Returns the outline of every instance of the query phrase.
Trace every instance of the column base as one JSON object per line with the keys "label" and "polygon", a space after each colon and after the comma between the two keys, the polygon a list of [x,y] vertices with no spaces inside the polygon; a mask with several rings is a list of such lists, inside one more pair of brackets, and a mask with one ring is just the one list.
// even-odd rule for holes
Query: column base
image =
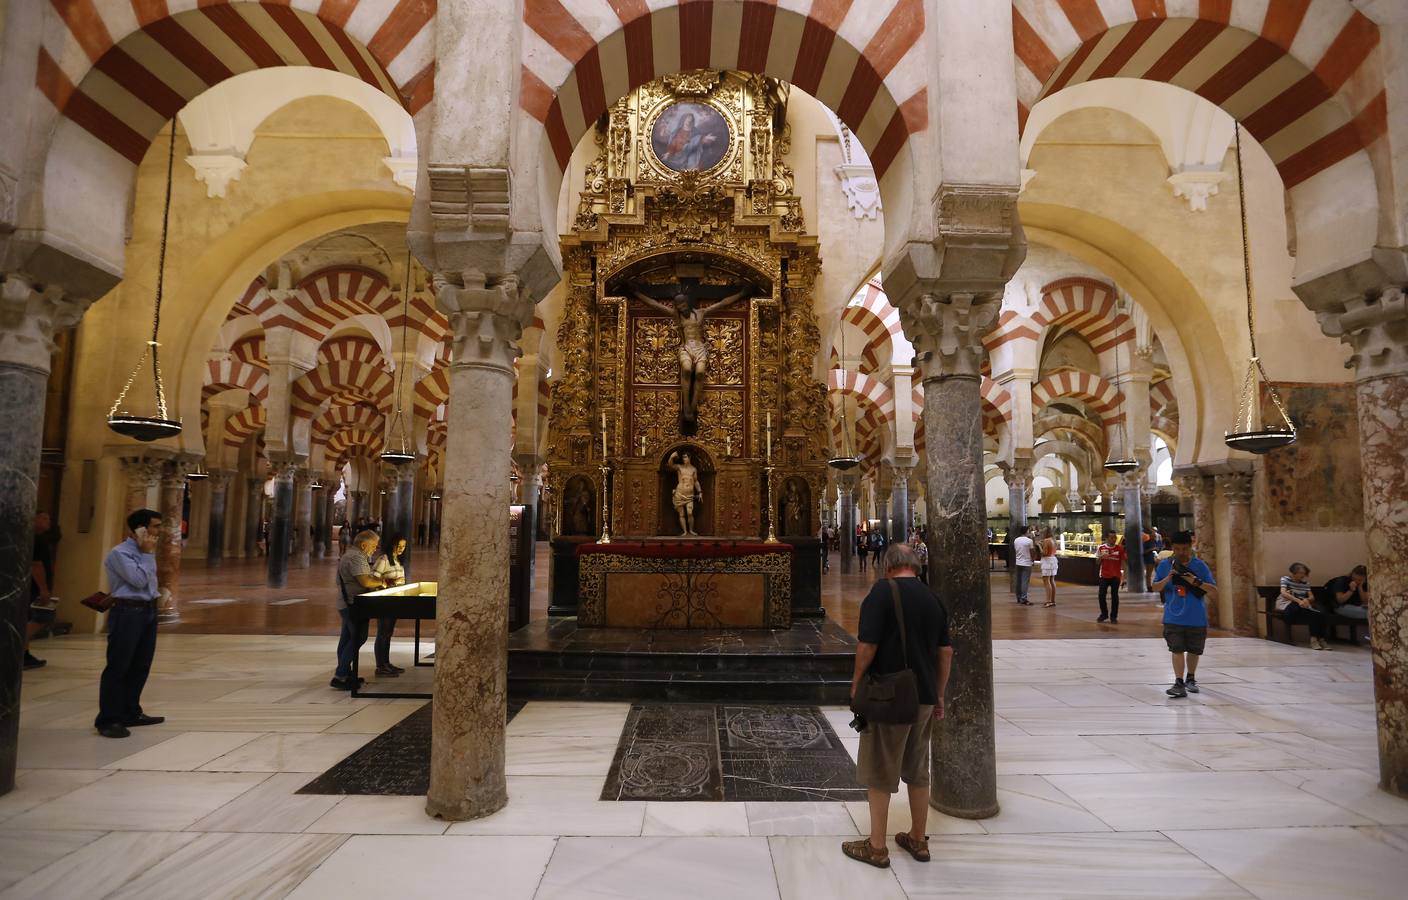
{"label": "column base", "polygon": [[1000,804],[994,803],[989,806],[984,806],[975,808],[957,807],[942,803],[931,795],[930,807],[945,815],[957,818],[970,819],[985,819],[997,816],[1000,811]]}
{"label": "column base", "polygon": [[489,816],[503,809],[507,804],[506,788],[501,787],[498,796],[490,798],[486,801],[478,802],[464,800],[452,803],[439,801],[431,797],[427,797],[426,812],[429,817],[451,822],[470,821]]}

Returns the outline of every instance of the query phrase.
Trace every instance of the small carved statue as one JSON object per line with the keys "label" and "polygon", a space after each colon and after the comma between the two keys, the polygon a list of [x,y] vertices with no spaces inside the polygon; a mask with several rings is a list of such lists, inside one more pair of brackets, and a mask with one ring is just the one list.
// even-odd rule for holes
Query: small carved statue
{"label": "small carved statue", "polygon": [[584,482],[578,481],[573,492],[567,497],[566,510],[568,521],[568,533],[575,535],[589,535],[593,533],[595,527],[592,491]]}
{"label": "small carved statue", "polygon": [[806,524],[803,518],[805,514],[804,501],[798,487],[797,481],[789,478],[785,491],[782,503],[783,512],[784,534],[790,536],[799,536],[807,533]]}
{"label": "small carved statue", "polygon": [[[639,300],[659,311],[676,317],[680,339],[679,355],[680,371],[680,432],[685,435],[697,434],[698,409],[707,377],[709,353],[704,331],[704,322],[708,316],[740,300],[754,290],[753,285],[746,285],[738,291],[712,304],[696,307],[690,292],[682,285],[675,291],[668,306],[649,296],[635,285],[630,285],[631,293]],[[695,294],[702,290],[695,287]]]}
{"label": "small carved statue", "polygon": [[671,452],[667,465],[676,472],[677,481],[672,496],[672,502],[678,516],[682,535],[687,536],[698,536],[694,529],[696,503],[702,502],[702,492],[697,471],[688,452]]}

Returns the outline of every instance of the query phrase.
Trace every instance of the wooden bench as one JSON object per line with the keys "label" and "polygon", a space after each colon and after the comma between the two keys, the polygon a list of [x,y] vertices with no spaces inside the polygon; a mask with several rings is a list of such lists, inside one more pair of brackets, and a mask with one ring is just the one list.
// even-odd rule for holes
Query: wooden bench
{"label": "wooden bench", "polygon": [[[1258,586],[1256,589],[1262,601],[1261,613],[1266,620],[1266,639],[1293,645],[1293,627],[1277,613],[1275,606],[1280,590],[1279,585],[1270,587]],[[1357,645],[1359,641],[1359,630],[1363,629],[1367,632],[1368,621],[1341,616],[1337,614],[1327,614],[1328,638],[1338,641],[1337,628],[1344,627],[1348,629],[1348,642]],[[1315,605],[1320,611],[1333,606],[1333,599],[1324,587],[1312,587]]]}

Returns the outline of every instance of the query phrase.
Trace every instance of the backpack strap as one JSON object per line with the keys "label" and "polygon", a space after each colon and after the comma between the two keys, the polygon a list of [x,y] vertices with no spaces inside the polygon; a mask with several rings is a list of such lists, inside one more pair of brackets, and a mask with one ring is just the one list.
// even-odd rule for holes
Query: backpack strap
{"label": "backpack strap", "polygon": [[910,668],[907,650],[907,644],[906,629],[899,589],[896,580],[892,578],[887,579],[891,592],[901,640],[904,668]]}

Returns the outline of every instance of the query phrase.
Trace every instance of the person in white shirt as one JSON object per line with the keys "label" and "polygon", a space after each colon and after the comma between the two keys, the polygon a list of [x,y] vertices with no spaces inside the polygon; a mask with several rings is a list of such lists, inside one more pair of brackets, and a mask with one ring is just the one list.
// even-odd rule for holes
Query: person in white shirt
{"label": "person in white shirt", "polygon": [[1019,605],[1029,605],[1028,592],[1032,569],[1035,544],[1032,535],[1035,528],[1026,528],[1013,542],[1016,579],[1015,585],[1016,601]]}
{"label": "person in white shirt", "polygon": [[[407,549],[407,539],[397,536],[388,536],[383,541],[383,552],[378,555],[373,565],[373,575],[383,580],[387,586],[397,586],[405,584],[405,570],[401,560]],[[397,619],[393,617],[378,618],[374,649],[376,664],[376,676],[381,677],[395,677],[406,670],[391,663],[389,657],[391,640],[395,630]]]}

